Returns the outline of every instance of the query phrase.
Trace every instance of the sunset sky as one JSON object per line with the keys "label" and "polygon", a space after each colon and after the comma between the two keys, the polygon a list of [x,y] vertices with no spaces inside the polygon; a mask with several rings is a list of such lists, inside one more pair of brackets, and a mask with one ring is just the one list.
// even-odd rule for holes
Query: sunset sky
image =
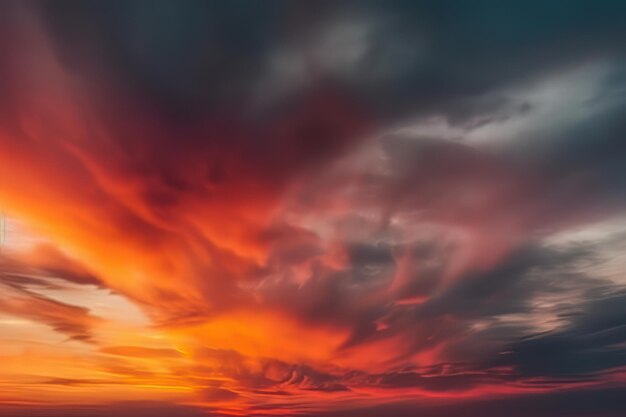
{"label": "sunset sky", "polygon": [[0,0],[0,311],[0,417],[237,417],[613,417],[626,416],[626,1],[383,0],[377,1],[132,0],[90,1]]}

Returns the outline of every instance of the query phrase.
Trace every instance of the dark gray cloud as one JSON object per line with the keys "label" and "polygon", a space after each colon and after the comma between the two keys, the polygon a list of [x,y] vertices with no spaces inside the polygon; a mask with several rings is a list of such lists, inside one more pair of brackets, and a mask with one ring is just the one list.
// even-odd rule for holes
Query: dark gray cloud
{"label": "dark gray cloud", "polygon": [[616,294],[602,299],[590,301],[572,321],[570,325],[558,331],[528,337],[508,346],[501,356],[501,364],[514,365],[521,376],[561,377],[565,376],[585,378],[618,368],[626,365],[626,349],[624,345],[626,338],[626,312],[625,308],[626,294]]}
{"label": "dark gray cloud", "polygon": [[[237,1],[227,3],[192,1],[180,4],[164,1],[153,2],[149,9],[142,0],[127,2],[117,1],[93,4],[71,1],[52,4],[45,2],[37,3],[64,59],[79,73],[88,71],[86,56],[106,61],[127,85],[178,106],[186,112],[208,104],[247,100],[264,71],[284,71],[288,63],[272,67],[270,57],[294,47],[292,60],[303,60],[305,54],[321,75],[370,103],[380,111],[393,112],[451,110],[451,116],[460,116],[464,111],[455,111],[467,97],[479,97],[485,93],[530,78],[543,76],[579,62],[606,57],[621,56],[626,32],[619,23],[625,7],[619,2],[608,0],[593,3],[557,1],[547,4],[541,1],[519,2],[504,5],[494,0],[483,0],[467,5],[451,2],[406,1],[402,0],[386,2],[350,1],[337,4],[322,2],[293,4],[283,1],[269,1],[260,6]],[[98,49],[90,52],[90,43]]]}

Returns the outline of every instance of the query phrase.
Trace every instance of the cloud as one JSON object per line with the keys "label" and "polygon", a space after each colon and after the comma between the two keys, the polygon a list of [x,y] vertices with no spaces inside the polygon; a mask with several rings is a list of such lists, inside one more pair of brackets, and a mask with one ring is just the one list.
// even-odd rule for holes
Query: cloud
{"label": "cloud", "polygon": [[0,411],[0,415],[7,416],[24,416],[41,417],[48,416],[52,413],[63,415],[70,417],[105,416],[115,413],[119,414],[130,413],[139,416],[145,416],[168,417],[183,414],[192,417],[199,416],[207,416],[205,410],[188,406],[176,405],[164,402],[153,402],[129,401],[127,402],[117,403],[105,405],[98,404],[74,407],[64,406],[57,406],[41,408],[26,406],[8,406]]}
{"label": "cloud", "polygon": [[[623,382],[623,266],[618,255],[625,236],[597,229],[595,223],[619,221],[624,211],[623,133],[624,87],[622,6],[612,2],[504,5],[487,0],[466,5],[404,1],[295,5],[275,0],[261,6],[238,2],[226,4],[156,2],[148,9],[141,1],[93,3],[8,2],[0,6],[0,179],[1,208],[28,226],[36,245],[12,245],[2,258],[0,326],[11,330],[40,324],[75,341],[62,356],[49,339],[15,333],[3,355],[24,360],[8,370],[6,401],[26,401],[39,388],[52,398],[110,402],[131,395],[205,407],[210,412],[328,414],[338,411],[402,415],[460,413],[502,416],[503,410],[544,416],[555,412],[603,415],[624,408],[616,397]],[[141,403],[136,412],[195,413],[195,408]],[[53,353],[45,381],[27,362],[43,363]],[[92,413],[116,412],[134,404],[89,407]],[[578,229],[591,230],[589,239],[561,238]],[[110,375],[114,383],[93,389],[99,373]],[[602,399],[596,410],[584,405]]]}
{"label": "cloud", "polygon": [[33,296],[29,297],[16,297],[9,299],[6,298],[0,301],[0,312],[41,322],[50,326],[56,331],[66,334],[75,340],[86,341],[90,341],[92,337],[90,329],[98,320],[89,314],[86,309],[81,308],[57,302],[42,297]]}
{"label": "cloud", "polygon": [[[536,416],[577,416],[581,417],[594,416],[610,416],[624,412],[624,406],[621,400],[624,391],[620,389],[603,389],[601,390],[577,391],[569,391],[548,395],[537,395],[505,399],[485,400],[418,406],[422,415],[430,417],[441,417],[456,413],[463,413],[469,416],[498,416],[507,415],[523,417],[529,414]],[[414,415],[416,405],[410,402],[350,410],[311,414],[322,416],[356,415],[361,416],[374,416],[388,413],[399,416],[409,416]]]}
{"label": "cloud", "polygon": [[13,275],[2,271],[0,275],[0,286],[3,290],[3,294],[0,298],[0,313],[24,318],[48,325],[55,331],[68,335],[71,339],[89,342],[92,341],[92,328],[98,325],[100,319],[92,315],[87,308],[80,307],[62,302],[36,293],[27,288],[34,286],[39,287],[50,288],[50,284],[44,279],[32,278],[27,275]]}
{"label": "cloud", "polygon": [[530,376],[558,377],[563,376],[578,377],[598,376],[603,372],[622,367],[626,362],[626,352],[622,346],[626,336],[623,323],[624,313],[622,309],[624,298],[622,293],[591,301],[579,316],[574,318],[571,324],[560,331],[532,336],[511,344],[503,353],[502,362],[516,367],[521,375]]}
{"label": "cloud", "polygon": [[111,346],[102,348],[101,352],[114,355],[143,358],[173,358],[178,357],[182,354],[176,350],[166,349],[159,349],[136,346]]}

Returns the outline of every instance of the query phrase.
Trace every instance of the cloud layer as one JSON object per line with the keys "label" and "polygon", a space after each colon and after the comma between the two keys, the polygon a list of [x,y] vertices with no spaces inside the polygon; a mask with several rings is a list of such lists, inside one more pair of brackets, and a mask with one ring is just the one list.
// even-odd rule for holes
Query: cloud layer
{"label": "cloud layer", "polygon": [[463,411],[469,415],[606,416],[623,413],[626,309],[623,249],[626,245],[623,111],[626,107],[623,7],[619,2],[452,2],[358,1],[341,3],[149,2],[7,1],[0,7],[0,205],[8,220],[0,261],[0,355],[8,365],[0,371],[0,415],[94,415],[116,413],[176,415],[206,411],[215,415],[447,415]]}

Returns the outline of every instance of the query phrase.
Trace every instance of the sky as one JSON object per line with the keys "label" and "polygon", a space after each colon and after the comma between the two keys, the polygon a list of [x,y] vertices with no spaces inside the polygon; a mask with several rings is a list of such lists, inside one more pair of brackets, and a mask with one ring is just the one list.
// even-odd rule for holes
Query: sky
{"label": "sky", "polygon": [[626,415],[626,118],[626,2],[604,0],[346,1],[0,0],[0,209],[4,220],[0,253],[0,417],[225,417],[229,416],[364,417],[616,417]]}

